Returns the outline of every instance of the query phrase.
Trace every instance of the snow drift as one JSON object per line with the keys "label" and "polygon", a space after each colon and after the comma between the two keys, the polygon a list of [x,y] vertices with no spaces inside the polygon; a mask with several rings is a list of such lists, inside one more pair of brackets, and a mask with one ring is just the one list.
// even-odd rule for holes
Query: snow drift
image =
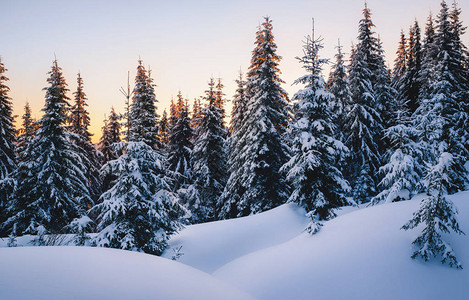
{"label": "snow drift", "polygon": [[176,262],[159,257],[135,252],[103,248],[75,247],[16,247],[16,248],[0,248],[0,299],[6,299],[114,299],[252,299],[250,296],[218,280],[207,274]]}

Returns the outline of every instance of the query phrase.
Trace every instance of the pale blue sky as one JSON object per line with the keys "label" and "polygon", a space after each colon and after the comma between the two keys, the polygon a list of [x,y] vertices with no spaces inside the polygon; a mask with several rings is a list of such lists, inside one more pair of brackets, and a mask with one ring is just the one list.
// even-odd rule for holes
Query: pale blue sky
{"label": "pale blue sky", "polygon": [[[44,102],[43,88],[55,53],[71,90],[76,89],[76,72],[81,71],[89,101],[93,133],[99,138],[103,119],[112,106],[122,113],[125,100],[118,89],[126,83],[127,71],[131,71],[132,81],[139,56],[152,68],[156,84],[159,112],[168,107],[172,95],[176,95],[179,89],[190,100],[203,94],[210,76],[221,77],[226,85],[225,92],[230,99],[235,91],[234,81],[240,68],[245,72],[249,64],[257,26],[267,14],[273,19],[274,31],[279,53],[283,58],[280,66],[287,91],[292,95],[298,88],[290,84],[303,72],[294,57],[300,55],[303,37],[311,32],[311,18],[315,17],[316,33],[324,38],[325,47],[320,56],[333,59],[338,37],[345,48],[345,52],[349,52],[351,43],[356,41],[358,23],[364,4],[364,0],[313,0],[267,1],[261,0],[219,1],[38,1],[2,0],[0,56],[7,67],[15,113],[21,115],[26,101],[30,102],[35,116],[39,118]],[[406,31],[416,18],[423,29],[430,10],[436,15],[440,6],[440,0],[369,0],[368,4],[372,12],[376,31],[383,41],[387,61],[392,64],[401,28]],[[469,1],[460,1],[464,25],[469,26]],[[463,38],[464,44],[469,45],[469,38],[467,33]]]}

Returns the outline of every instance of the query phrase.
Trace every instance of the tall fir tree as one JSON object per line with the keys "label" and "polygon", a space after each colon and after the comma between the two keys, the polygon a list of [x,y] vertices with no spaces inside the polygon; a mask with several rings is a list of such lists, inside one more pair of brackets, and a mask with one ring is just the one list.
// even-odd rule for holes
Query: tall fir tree
{"label": "tall fir tree", "polygon": [[447,180],[450,176],[453,162],[453,157],[450,153],[444,152],[439,158],[438,163],[431,167],[425,179],[428,190],[428,197],[422,200],[418,211],[413,214],[413,218],[401,228],[406,230],[413,229],[422,224],[424,227],[420,236],[415,239],[413,243],[420,247],[410,256],[413,258],[420,257],[427,261],[432,258],[440,256],[442,263],[448,263],[451,267],[462,268],[462,265],[458,261],[452,247],[443,239],[442,235],[450,233],[451,230],[459,234],[464,234],[460,228],[456,218],[458,211],[452,202],[444,196],[448,193],[447,187],[451,186],[451,182]]}
{"label": "tall fir tree", "polygon": [[[374,60],[375,62],[372,70],[374,74],[374,81],[372,81],[378,111],[380,115],[381,123],[383,130],[391,126],[395,125],[394,118],[394,114],[397,104],[396,99],[398,92],[392,87],[391,80],[391,71],[387,68],[385,60],[384,51],[382,47],[382,43],[380,39],[377,39],[376,50],[374,54]],[[382,156],[390,147],[390,141],[383,137],[384,132],[382,131],[377,133],[381,135],[377,142],[380,148],[379,152]]]}
{"label": "tall fir tree", "polygon": [[10,212],[10,217],[6,223],[9,229],[18,235],[28,233],[34,234],[39,232],[58,233],[69,232],[68,225],[75,219],[86,215],[86,209],[93,203],[87,187],[86,168],[83,164],[77,148],[71,141],[70,133],[66,129],[67,112],[69,108],[68,98],[66,94],[68,90],[62,71],[55,59],[47,80],[50,86],[46,88],[46,103],[43,109],[44,115],[39,121],[40,126],[37,135],[25,151],[24,157],[15,173],[18,182]]}
{"label": "tall fir tree", "polygon": [[345,120],[345,144],[350,149],[350,154],[346,162],[346,177],[349,181],[352,187],[352,196],[358,202],[368,202],[371,198],[378,190],[377,186],[378,182],[377,177],[378,171],[381,164],[381,159],[380,146],[378,142],[382,135],[383,126],[380,114],[381,107],[375,95],[374,84],[376,77],[375,71],[378,69],[376,60],[377,56],[376,54],[378,42],[372,31],[374,25],[371,20],[371,13],[366,5],[363,11],[364,17],[359,24],[359,34],[358,38],[359,42],[352,52],[349,76],[349,84],[352,94],[350,108]]}
{"label": "tall fir tree", "polygon": [[5,74],[7,70],[0,58],[0,180],[7,178],[12,171],[16,168],[16,159],[15,144],[16,140],[15,133],[15,129],[13,125],[13,105],[11,99],[7,94],[10,90],[6,83],[9,79]]}
{"label": "tall fir tree", "polygon": [[418,130],[412,125],[407,103],[404,99],[400,98],[399,105],[395,113],[395,117],[396,125],[387,128],[384,135],[391,143],[391,147],[387,155],[388,159],[386,164],[379,169],[384,176],[380,183],[383,190],[372,199],[372,204],[376,204],[382,201],[389,202],[408,200],[414,195],[422,191],[422,185],[421,183],[425,169],[425,163],[423,160],[423,153],[421,145],[418,141]]}
{"label": "tall fir tree", "polygon": [[24,113],[22,117],[23,122],[22,123],[22,128],[18,132],[17,144],[18,160],[20,161],[24,160],[24,156],[27,148],[34,138],[36,134],[37,128],[36,121],[32,117],[31,113],[31,109],[29,103],[26,103],[24,109]]}
{"label": "tall fir tree", "polygon": [[175,190],[179,189],[182,185],[191,183],[191,170],[192,172],[191,161],[191,155],[193,147],[192,138],[192,131],[190,124],[189,110],[180,91],[177,96],[177,102],[172,104],[170,119],[170,129],[168,139],[169,143],[167,148],[168,158],[168,167],[174,174],[176,181]]}
{"label": "tall fir tree", "polygon": [[465,59],[464,54],[457,45],[459,43],[451,23],[449,9],[443,0],[441,4],[441,9],[437,19],[438,29],[435,38],[435,43],[437,51],[435,71],[436,73],[436,80],[433,84],[432,92],[429,96],[430,102],[433,103],[432,111],[436,113],[436,118],[439,122],[434,126],[439,126],[439,136],[437,136],[438,152],[439,152],[434,161],[444,152],[450,153],[453,157],[454,162],[451,166],[454,172],[449,173],[454,177],[451,178],[452,186],[447,188],[449,193],[453,193],[459,190],[463,190],[467,179],[467,174],[464,165],[467,160],[468,155],[465,138],[469,136],[467,124],[469,117],[465,108],[467,101],[466,96],[469,91],[469,86],[466,80],[469,71],[465,69]]}
{"label": "tall fir tree", "polygon": [[76,145],[78,147],[82,162],[86,169],[85,174],[88,180],[88,187],[91,197],[95,202],[99,197],[102,190],[102,183],[99,174],[99,170],[101,166],[101,154],[94,146],[91,141],[92,134],[89,132],[90,120],[89,114],[86,109],[87,103],[87,99],[83,85],[83,80],[80,73],[78,73],[77,82],[77,89],[74,93],[74,105],[71,107],[69,119],[70,124],[69,129],[71,133],[72,140]]}
{"label": "tall fir tree", "polygon": [[[281,58],[276,52],[277,48],[272,32],[273,26],[270,18],[266,17],[256,34],[255,48],[252,53],[251,65],[247,77],[246,95],[247,99],[246,108],[246,116],[241,129],[242,133],[237,137],[243,141],[239,146],[239,158],[240,172],[231,173],[222,198],[223,206],[221,213],[221,218],[227,218],[247,215],[264,211],[282,204],[288,199],[289,187],[279,170],[289,159],[289,148],[285,140],[285,135],[289,114],[289,105],[287,95],[280,85],[284,81],[280,80],[278,64]],[[241,184],[237,189],[230,189],[237,181]]]}
{"label": "tall fir tree", "polygon": [[129,141],[135,142],[142,141],[154,149],[160,146],[157,134],[157,118],[159,117],[156,112],[156,102],[157,102],[154,90],[153,80],[144,67],[142,60],[139,60],[137,70],[137,74],[135,80],[135,87],[133,93],[130,116]]}
{"label": "tall fir tree", "polygon": [[222,118],[222,123],[224,127],[225,125],[225,101],[226,103],[225,95],[223,92],[224,85],[223,84],[221,78],[218,78],[217,81],[215,88],[215,100],[214,104],[221,114]]}
{"label": "tall fir tree", "polygon": [[165,148],[167,147],[169,138],[168,139],[169,133],[169,121],[168,119],[166,110],[164,110],[162,116],[159,121],[158,126],[158,136],[160,140],[160,144]]}
{"label": "tall fir tree", "polygon": [[405,99],[407,100],[407,105],[411,114],[419,107],[419,96],[421,88],[421,80],[419,75],[421,71],[423,58],[421,40],[420,32],[420,28],[416,20],[412,26],[411,26],[409,31],[408,56],[406,68],[405,80],[403,83]]}
{"label": "tall fir tree", "polygon": [[[225,212],[219,212],[219,218],[232,218],[237,216],[237,204],[244,189],[242,180],[243,164],[244,159],[240,156],[244,155],[241,152],[244,142],[242,138],[243,131],[242,130],[247,112],[246,82],[243,78],[243,74],[240,72],[239,77],[236,81],[237,85],[237,89],[232,101],[233,103],[231,114],[230,126],[228,131],[227,148],[227,165],[229,177],[223,193],[216,207],[223,208]],[[229,208],[225,203],[230,200]],[[229,211],[231,215],[225,214]]]}
{"label": "tall fir tree", "polygon": [[219,106],[224,104],[221,100],[223,94],[220,80],[215,88],[215,82],[212,77],[209,82],[209,89],[205,91],[206,95],[205,100],[209,103],[202,111],[202,117],[199,127],[197,127],[196,137],[192,154],[192,161],[195,183],[194,183],[199,195],[197,204],[192,210],[193,216],[196,216],[199,222],[216,220],[218,214],[217,209],[218,200],[222,193],[227,179],[225,144],[226,131],[223,122],[223,115],[224,109]]}
{"label": "tall fir tree", "polygon": [[341,139],[344,131],[344,123],[345,117],[348,112],[347,110],[351,102],[351,92],[347,80],[347,67],[345,66],[344,55],[342,52],[342,47],[339,42],[337,47],[337,53],[335,56],[336,60],[332,67],[327,84],[327,90],[334,95],[334,99],[331,104],[331,110],[333,121],[337,129],[336,137]]}
{"label": "tall fir tree", "polygon": [[154,149],[144,142],[140,141],[126,143],[122,155],[115,160],[109,162],[103,166],[102,171],[103,175],[110,174],[116,175],[117,179],[114,182],[113,186],[102,195],[98,204],[92,208],[91,212],[97,215],[98,222],[98,234],[93,238],[92,243],[98,246],[130,250],[160,255],[167,246],[168,237],[182,227],[180,221],[185,214],[184,208],[179,205],[177,198],[171,190],[171,178],[167,176],[166,166],[164,164],[164,157],[159,149]]}
{"label": "tall fir tree", "polygon": [[[5,83],[10,79],[5,76],[6,69],[0,57],[0,224],[4,222],[6,218],[6,208],[10,205],[11,195],[15,185],[15,181],[10,174],[17,168],[17,162],[15,142],[16,142],[15,129],[13,125],[13,105],[10,97],[8,96],[9,88]],[[0,235],[4,233],[0,230]]]}
{"label": "tall fir tree", "polygon": [[397,92],[397,100],[406,103],[406,96],[403,90],[405,80],[405,76],[407,71],[408,51],[407,46],[407,40],[404,31],[401,31],[400,38],[397,51],[396,52],[396,58],[394,61],[394,67],[392,71],[392,75],[391,82],[392,86]]}
{"label": "tall fir tree", "polygon": [[105,121],[105,125],[102,128],[102,135],[98,144],[98,148],[101,152],[103,156],[103,162],[105,163],[109,161],[114,160],[118,158],[118,152],[114,149],[114,145],[121,142],[120,136],[121,132],[120,116],[116,113],[114,107],[112,107],[109,116]]}
{"label": "tall fir tree", "polygon": [[286,179],[294,189],[288,201],[294,202],[305,208],[311,220],[307,230],[311,233],[316,233],[321,225],[320,221],[327,220],[335,217],[334,209],[349,203],[346,199],[345,194],[350,188],[336,164],[347,151],[346,147],[334,137],[335,126],[333,122],[330,103],[334,101],[334,95],[326,90],[325,82],[321,75],[323,66],[329,60],[319,58],[319,50],[323,48],[321,38],[315,40],[308,36],[303,47],[303,56],[297,58],[303,66],[307,73],[296,80],[294,84],[303,84],[306,88],[299,90],[291,100],[296,101],[293,106],[294,117],[291,126],[293,141],[293,155],[289,162],[282,167],[283,171],[287,173]]}

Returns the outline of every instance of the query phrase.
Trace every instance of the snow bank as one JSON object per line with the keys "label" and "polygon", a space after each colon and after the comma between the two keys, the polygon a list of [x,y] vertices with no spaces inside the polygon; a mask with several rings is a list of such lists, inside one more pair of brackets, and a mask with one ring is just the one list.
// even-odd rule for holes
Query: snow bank
{"label": "snow bank", "polygon": [[[459,260],[466,269],[460,270],[452,269],[436,260],[429,263],[409,258],[413,251],[412,242],[419,234],[420,228],[412,231],[400,230],[401,226],[411,218],[413,212],[417,210],[420,201],[416,200],[381,205],[363,209],[342,215],[324,224],[322,230],[316,235],[301,234],[296,238],[284,243],[246,255],[227,264],[215,272],[214,276],[234,285],[260,299],[468,299],[469,267],[469,237],[452,234],[444,237],[453,247]],[[462,230],[469,233],[469,192],[463,192],[449,197],[459,209],[459,220]],[[280,228],[284,225],[280,222],[271,226]]]}
{"label": "snow bank", "polygon": [[0,299],[156,299],[254,299],[248,295],[216,279],[209,275],[179,263],[159,257],[134,252],[103,248],[73,247],[16,247],[16,248],[0,248]]}
{"label": "snow bank", "polygon": [[171,258],[174,253],[173,249],[180,247],[183,254],[178,261],[208,273],[213,272],[228,262],[252,252],[285,242],[297,236],[303,232],[308,223],[304,210],[293,204],[287,204],[257,215],[223,221],[213,222],[189,226],[169,240],[170,247],[163,253],[163,257]]}

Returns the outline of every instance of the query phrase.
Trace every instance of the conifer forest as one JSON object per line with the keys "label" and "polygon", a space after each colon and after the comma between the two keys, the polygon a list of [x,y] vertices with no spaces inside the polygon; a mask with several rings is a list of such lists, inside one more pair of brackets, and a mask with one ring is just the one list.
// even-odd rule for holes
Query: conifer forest
{"label": "conifer forest", "polygon": [[[359,214],[371,216],[377,211],[397,218],[396,234],[407,234],[404,246],[407,252],[397,258],[417,267],[436,265],[457,277],[469,263],[467,259],[467,210],[469,183],[469,57],[466,30],[460,15],[469,13],[462,10],[457,2],[442,0],[438,11],[429,14],[424,23],[415,20],[409,28],[402,31],[395,52],[385,54],[379,32],[373,21],[373,2],[362,4],[362,17],[354,24],[357,34],[352,46],[335,45],[336,53],[331,59],[323,56],[324,41],[319,30],[309,28],[296,58],[302,69],[294,82],[284,82],[280,66],[282,46],[277,47],[275,17],[264,16],[252,33],[253,45],[248,68],[232,78],[223,79],[216,76],[206,78],[205,92],[196,99],[188,99],[180,90],[171,100],[170,108],[161,107],[158,83],[143,59],[137,58],[126,96],[125,111],[110,106],[97,144],[90,129],[92,105],[88,105],[87,78],[80,73],[74,78],[65,78],[60,56],[52,61],[43,90],[44,99],[29,100],[44,104],[36,119],[29,103],[24,104],[24,114],[15,117],[9,84],[8,56],[0,57],[0,236],[8,248],[44,246],[84,246],[91,249],[103,247],[141,252],[184,262],[194,253],[188,241],[190,232],[217,224],[233,224],[288,209],[299,210],[304,238],[325,238],[341,218]],[[253,292],[254,287],[243,289],[239,279],[232,284],[251,295],[226,292],[235,298],[294,299],[302,296],[272,295]],[[224,86],[231,79],[237,87],[234,95],[227,95]],[[212,274],[229,277],[226,265]],[[456,290],[453,299],[469,297],[469,293]],[[408,208],[405,218],[391,212]],[[295,94],[287,94],[285,84],[294,86]],[[387,63],[386,56],[394,58],[392,66]],[[278,220],[279,228],[290,226]],[[209,299],[213,296],[193,296]],[[392,238],[386,242],[392,247]]]}

